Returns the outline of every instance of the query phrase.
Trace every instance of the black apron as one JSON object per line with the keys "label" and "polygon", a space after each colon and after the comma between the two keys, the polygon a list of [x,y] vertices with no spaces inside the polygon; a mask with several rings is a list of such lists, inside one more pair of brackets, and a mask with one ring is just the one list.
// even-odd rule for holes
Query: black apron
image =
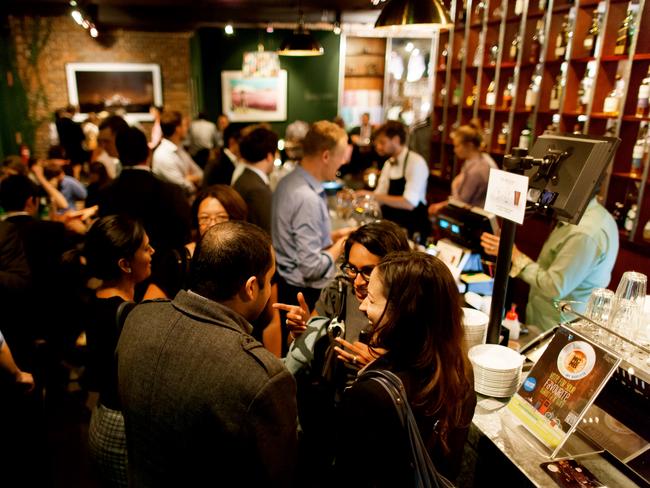
{"label": "black apron", "polygon": [[[419,233],[422,245],[431,232],[431,223],[428,216],[427,206],[420,201],[416,207],[412,210],[399,209],[391,207],[387,205],[382,205],[382,214],[384,219],[390,220],[407,229],[409,237],[413,237],[413,233]],[[408,149],[404,162],[402,177],[395,179],[389,179],[389,184],[388,195],[395,196],[403,196],[405,190],[406,182],[405,174],[410,154]],[[384,164],[392,164],[388,162]]]}

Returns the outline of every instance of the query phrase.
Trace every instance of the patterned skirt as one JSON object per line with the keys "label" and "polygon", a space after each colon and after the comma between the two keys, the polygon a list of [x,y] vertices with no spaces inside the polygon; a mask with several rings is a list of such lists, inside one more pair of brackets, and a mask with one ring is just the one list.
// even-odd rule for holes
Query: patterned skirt
{"label": "patterned skirt", "polygon": [[128,487],[127,465],[127,452],[124,419],[122,413],[108,408],[99,403],[92,411],[89,429],[89,450],[91,459],[100,477],[103,486],[118,487]]}

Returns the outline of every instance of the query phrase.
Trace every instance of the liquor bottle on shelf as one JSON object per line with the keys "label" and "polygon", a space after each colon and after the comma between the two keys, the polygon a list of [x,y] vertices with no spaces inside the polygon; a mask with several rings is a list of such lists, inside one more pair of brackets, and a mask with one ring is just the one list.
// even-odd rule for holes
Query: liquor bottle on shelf
{"label": "liquor bottle on shelf", "polygon": [[639,87],[638,94],[637,104],[636,109],[636,116],[641,117],[647,117],[649,113],[650,91],[650,66],[649,66],[647,75],[642,81]]}
{"label": "liquor bottle on shelf", "polygon": [[481,22],[483,19],[484,14],[487,6],[486,2],[483,0],[479,0],[479,1],[476,5],[474,12],[475,20],[477,22]]}
{"label": "liquor bottle on shelf", "polygon": [[492,17],[495,19],[502,19],[503,17],[503,10],[502,5],[500,2],[494,9],[492,13]]}
{"label": "liquor bottle on shelf", "polygon": [[587,56],[591,57],[595,56],[597,40],[600,30],[600,15],[598,10],[594,8],[593,14],[591,26],[590,26],[584,39],[583,44],[587,54]]}
{"label": "liquor bottle on shelf", "polygon": [[511,43],[509,51],[509,56],[512,62],[517,60],[517,56],[520,48],[520,39],[519,35],[516,35]]}
{"label": "liquor bottle on shelf", "polygon": [[617,74],[614,88],[608,95],[605,99],[603,107],[603,112],[610,115],[618,115],[621,105],[623,95],[624,91],[624,81],[621,75]]}
{"label": "liquor bottle on shelf", "polygon": [[538,4],[538,8],[540,11],[544,11],[546,10],[546,6],[547,2],[546,0],[539,0]]}
{"label": "liquor bottle on shelf", "polygon": [[591,96],[591,92],[593,81],[590,75],[589,69],[587,69],[584,76],[580,82],[578,90],[578,98],[577,102],[576,109],[578,113],[586,113],[588,108],[589,103]]}
{"label": "liquor bottle on shelf", "polygon": [[634,13],[630,8],[627,15],[623,20],[620,25],[618,29],[615,47],[614,52],[615,55],[622,55],[627,54],[628,49],[630,44],[631,38],[630,32],[634,30]]}
{"label": "liquor bottle on shelf", "polygon": [[489,64],[492,66],[496,65],[498,58],[499,48],[498,44],[494,43],[490,48],[489,55]]}
{"label": "liquor bottle on shelf", "polygon": [[443,70],[446,69],[447,63],[448,51],[449,47],[448,43],[445,43],[441,53],[441,56],[439,65],[439,69]]}
{"label": "liquor bottle on shelf", "polygon": [[510,77],[504,89],[503,94],[503,98],[502,102],[503,108],[509,109],[512,105],[514,85],[513,79],[514,78]]}
{"label": "liquor bottle on shelf", "polygon": [[463,0],[462,3],[458,17],[458,21],[459,23],[463,23],[465,19],[466,10],[467,8],[467,4],[466,0]]}
{"label": "liquor bottle on shelf", "polygon": [[537,75],[533,75],[530,83],[527,89],[525,99],[525,106],[526,110],[532,110],[536,104],[538,99],[539,87],[536,81],[537,79]]}
{"label": "liquor bottle on shelf", "polygon": [[549,110],[559,110],[560,106],[560,101],[562,89],[562,74],[558,74],[555,82],[552,88],[550,98],[549,106]]}
{"label": "liquor bottle on shelf", "polygon": [[525,0],[516,0],[514,10],[514,14],[516,15],[520,15],[523,13],[524,1]]}
{"label": "liquor bottle on shelf", "polygon": [[465,59],[466,51],[464,46],[461,46],[457,54],[457,59],[458,63],[462,64],[464,57]]}
{"label": "liquor bottle on shelf", "polygon": [[479,43],[475,51],[474,57],[472,63],[474,67],[478,67],[480,65],[483,58],[484,47],[483,44]]}
{"label": "liquor bottle on shelf", "polygon": [[501,129],[497,136],[497,144],[499,148],[501,151],[505,151],[506,146],[507,144],[507,140],[509,133],[509,128],[508,124],[504,122],[502,125]]}
{"label": "liquor bottle on shelf", "polygon": [[440,90],[439,93],[439,103],[440,105],[444,105],[444,102],[447,96],[447,90],[444,85]]}
{"label": "liquor bottle on shelf", "polygon": [[561,58],[565,56],[568,43],[569,35],[569,17],[566,13],[563,20],[561,29],[558,33],[556,38],[555,51],[555,55],[557,58]]}
{"label": "liquor bottle on shelf", "polygon": [[538,19],[535,32],[533,35],[531,43],[529,57],[528,61],[531,63],[538,63],[540,54],[541,50],[541,47],[544,41],[544,24],[543,19]]}
{"label": "liquor bottle on shelf", "polygon": [[532,131],[530,127],[530,119],[526,126],[522,131],[520,135],[519,139],[518,148],[529,149],[532,141]]}
{"label": "liquor bottle on shelf", "polygon": [[643,159],[645,152],[645,147],[646,143],[645,138],[638,138],[633,149],[630,172],[634,177],[640,177],[643,173]]}
{"label": "liquor bottle on shelf", "polygon": [[630,173],[636,177],[641,177],[644,170],[643,164],[646,158],[649,148],[650,148],[648,138],[649,134],[647,122],[643,122],[640,126],[637,138],[637,140],[633,149]]}
{"label": "liquor bottle on shelf", "polygon": [[485,102],[487,106],[494,106],[496,103],[496,89],[494,80],[492,80],[489,84],[487,89]]}
{"label": "liquor bottle on shelf", "polygon": [[619,227],[621,227],[628,232],[632,230],[632,228],[636,214],[638,198],[640,187],[640,182],[636,181],[633,181],[626,194],[622,210],[622,218],[619,222]]}
{"label": "liquor bottle on shelf", "polygon": [[466,98],[465,103],[467,107],[472,107],[474,104],[478,96],[478,87],[477,85],[473,85],[471,92]]}
{"label": "liquor bottle on shelf", "polygon": [[452,105],[457,105],[460,103],[461,91],[460,87],[458,86],[453,90],[452,97]]}

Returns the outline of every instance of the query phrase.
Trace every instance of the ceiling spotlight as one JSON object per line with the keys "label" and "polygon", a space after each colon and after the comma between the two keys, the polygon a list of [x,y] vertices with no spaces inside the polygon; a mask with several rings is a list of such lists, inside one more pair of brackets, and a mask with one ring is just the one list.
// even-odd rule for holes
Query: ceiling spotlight
{"label": "ceiling spotlight", "polygon": [[72,9],[71,15],[74,20],[78,25],[82,25],[83,21],[83,17],[80,11],[76,9],[74,9],[73,11]]}
{"label": "ceiling spotlight", "polygon": [[71,7],[75,7],[77,6],[77,2],[75,0],[71,0],[69,3]]}
{"label": "ceiling spotlight", "polygon": [[266,29],[266,33],[268,33],[270,34],[274,32],[274,28],[272,23],[269,22],[267,25]]}
{"label": "ceiling spotlight", "polygon": [[97,38],[98,36],[98,31],[94,25],[91,25],[89,32],[91,37],[93,38]]}
{"label": "ceiling spotlight", "polygon": [[233,35],[234,33],[234,29],[232,25],[230,23],[226,25],[224,29],[226,35]]}

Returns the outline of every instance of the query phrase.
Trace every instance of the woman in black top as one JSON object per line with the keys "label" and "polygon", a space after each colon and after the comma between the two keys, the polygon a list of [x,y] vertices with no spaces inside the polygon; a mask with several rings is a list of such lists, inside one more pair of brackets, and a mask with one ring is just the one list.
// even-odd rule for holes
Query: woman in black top
{"label": "woman in black top", "polygon": [[[423,439],[438,470],[448,477],[455,477],[459,471],[463,448],[476,404],[471,370],[464,345],[460,298],[455,282],[446,266],[439,259],[422,252],[400,252],[387,255],[372,272],[368,287],[368,293],[360,308],[372,323],[371,347],[384,349],[384,355],[367,365],[366,369],[387,369],[398,375],[404,383],[409,403],[414,412]],[[398,420],[396,409],[388,395],[379,383],[362,376],[345,392],[341,406],[338,427],[336,465],[336,480],[346,486],[407,486],[413,482],[408,436]],[[344,351],[342,356],[353,362],[352,355]]]}
{"label": "woman in black top", "polygon": [[86,334],[89,353],[89,375],[91,379],[91,388],[99,392],[98,402],[92,413],[89,431],[89,448],[91,457],[98,470],[102,483],[107,486],[128,486],[125,431],[117,391],[115,351],[121,328],[124,322],[123,303],[133,301],[135,285],[151,275],[151,258],[154,252],[142,225],[126,217],[113,215],[102,218],[93,224],[86,236],[83,254],[85,258],[89,275],[102,281],[88,307]]}

